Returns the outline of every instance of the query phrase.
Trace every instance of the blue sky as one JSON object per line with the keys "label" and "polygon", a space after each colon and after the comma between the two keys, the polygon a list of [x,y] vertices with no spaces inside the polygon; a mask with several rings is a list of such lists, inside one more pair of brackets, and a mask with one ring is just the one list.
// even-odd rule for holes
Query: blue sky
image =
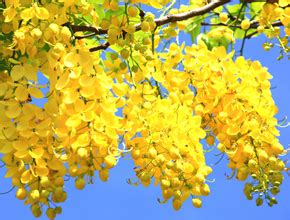
{"label": "blue sky", "polygon": [[[170,202],[164,205],[158,203],[157,198],[162,196],[159,187],[150,186],[146,188],[142,186],[132,186],[126,183],[126,179],[134,177],[133,166],[132,162],[127,159],[122,159],[116,168],[114,168],[110,174],[109,182],[105,183],[97,180],[94,185],[89,185],[82,191],[76,190],[73,185],[74,181],[68,181],[65,189],[68,193],[68,200],[62,205],[64,213],[56,218],[62,220],[76,220],[81,219],[85,220],[98,219],[154,220],[156,219],[161,220],[205,220],[209,219],[222,220],[226,220],[233,219],[238,220],[251,219],[259,219],[268,220],[273,219],[290,220],[290,177],[286,176],[280,192],[277,197],[279,204],[271,208],[267,206],[259,207],[255,207],[255,202],[246,200],[243,194],[243,187],[244,183],[240,182],[235,179],[229,180],[225,179],[225,172],[231,173],[226,167],[227,162],[225,159],[213,168],[214,172],[210,177],[216,181],[210,184],[211,189],[211,193],[208,197],[203,199],[203,207],[199,209],[194,208],[189,200],[184,204],[181,210],[177,212],[173,210]],[[262,65],[268,67],[270,72],[274,77],[271,82],[273,87],[276,87],[272,91],[274,99],[279,109],[277,118],[281,119],[288,115],[290,118],[290,82],[289,61],[285,58],[280,61],[275,60],[279,52],[275,49],[269,52],[265,52],[262,48],[263,38],[247,41],[243,55],[247,58],[260,61]],[[1,219],[22,220],[34,220],[28,206],[24,206],[22,201],[18,201],[15,197],[15,190],[11,193],[0,196],[0,203]],[[290,143],[290,127],[281,129],[280,142],[287,148]],[[4,179],[5,169],[0,169],[0,192],[4,192],[10,188],[10,180]],[[207,160],[209,164],[213,163],[219,159],[211,154],[208,155]],[[46,219],[45,216],[40,219]]]}

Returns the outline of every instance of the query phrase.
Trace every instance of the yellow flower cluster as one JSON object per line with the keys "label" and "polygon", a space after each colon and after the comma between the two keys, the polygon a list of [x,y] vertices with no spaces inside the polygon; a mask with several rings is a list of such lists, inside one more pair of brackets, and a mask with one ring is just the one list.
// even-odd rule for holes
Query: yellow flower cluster
{"label": "yellow flower cluster", "polygon": [[206,177],[211,172],[211,168],[205,165],[205,161],[202,144],[198,141],[206,136],[206,132],[201,128],[202,116],[192,116],[193,112],[191,108],[183,104],[176,98],[176,94],[172,93],[172,97],[170,96],[165,99],[157,98],[149,84],[142,84],[131,92],[136,94],[136,90],[142,90],[139,102],[133,97],[129,99],[128,104],[124,109],[124,121],[126,122],[123,127],[129,132],[125,134],[125,139],[126,145],[132,149],[132,157],[135,163],[137,176],[143,185],[147,186],[151,182],[151,178],[155,178],[155,185],[160,184],[165,202],[172,197],[173,206],[176,210],[180,209],[182,204],[190,195],[195,196],[205,196],[209,194],[209,187],[205,182]]}
{"label": "yellow flower cluster", "polygon": [[279,4],[274,4],[268,3],[264,4],[264,5],[260,14],[258,18],[258,20],[261,26],[268,27],[273,22],[277,20],[281,20],[282,23],[285,27],[286,28],[285,32],[289,37],[289,30],[290,16],[289,7],[284,7],[288,5],[283,4],[280,0]]}
{"label": "yellow flower cluster", "polygon": [[[205,127],[209,127],[219,142],[218,149],[227,154],[230,160],[229,167],[237,172],[236,176],[238,180],[246,180],[250,174],[255,181],[254,185],[246,194],[248,198],[252,198],[252,194],[265,193],[270,204],[272,204],[269,195],[269,190],[275,191],[281,183],[283,178],[281,172],[284,168],[284,162],[276,157],[283,152],[283,148],[276,137],[280,134],[275,127],[278,121],[273,117],[277,113],[277,109],[271,95],[269,79],[273,77],[264,69],[258,61],[251,62],[246,60],[242,57],[238,57],[235,62],[232,61],[231,54],[227,55],[224,47],[214,48],[212,52],[203,52],[199,49],[189,49],[185,59],[191,62],[184,63],[185,68],[191,75],[191,80],[197,91],[195,98],[196,102],[195,111],[200,113],[205,119]],[[209,63],[201,62],[197,62],[201,59]]]}
{"label": "yellow flower cluster", "polygon": [[[175,117],[179,118],[179,111],[189,115],[184,121],[190,122],[190,117],[202,116],[201,122],[194,122],[209,133],[199,134],[196,130],[197,140],[206,137],[207,144],[214,145],[214,135],[219,143],[218,149],[227,154],[230,160],[229,166],[236,174],[238,180],[246,180],[249,175],[254,179],[253,185],[246,184],[245,194],[250,200],[254,194],[258,194],[257,205],[265,193],[267,202],[271,205],[276,201],[270,197],[270,192],[275,196],[279,191],[279,186],[282,182],[283,177],[281,173],[285,165],[277,156],[283,152],[283,148],[276,137],[280,135],[276,128],[277,121],[273,116],[278,112],[271,95],[269,79],[273,78],[258,61],[250,62],[239,56],[236,61],[232,60],[233,53],[227,55],[224,47],[215,48],[211,52],[203,45],[188,47],[184,50],[176,44],[171,44],[168,52],[154,56],[150,62],[138,60],[138,53],[133,55],[140,65],[132,77],[135,84],[131,83],[132,88],[128,91],[128,86],[124,86],[123,92],[115,92],[129,98],[123,112],[124,116],[125,142],[127,147],[132,149],[132,157],[135,161],[137,176],[145,186],[150,183],[151,177],[155,177],[155,183],[160,183],[165,201],[173,196],[173,206],[177,209],[181,206],[184,197],[176,198],[176,192],[181,190],[171,185],[175,176],[169,178],[166,172],[162,166],[166,161],[163,156],[169,153],[172,159],[171,151],[180,150],[177,143],[181,143],[181,146],[191,146],[186,142],[191,139],[185,136],[187,127],[184,123],[176,130],[169,125]],[[193,196],[206,195],[195,191],[190,191]],[[181,131],[183,136],[175,135]],[[178,120],[173,124],[178,127]],[[176,167],[179,161],[174,161]],[[198,187],[200,192],[203,185]],[[204,167],[203,162],[198,165]],[[181,195],[188,195],[184,191]],[[197,142],[190,145],[199,145]],[[132,124],[132,120],[137,122]],[[167,193],[170,188],[169,196]]]}
{"label": "yellow flower cluster", "polygon": [[[289,51],[289,45],[288,38],[290,35],[290,7],[287,7],[290,3],[289,1],[281,1],[281,0],[276,4],[266,3],[263,7],[257,18],[257,22],[258,21],[260,26],[257,28],[258,32],[264,32],[267,36],[267,37],[271,39],[273,38],[277,38],[281,47],[287,55]],[[284,26],[284,30],[285,34],[280,32],[280,26],[276,26],[272,25],[277,21],[281,21],[282,25]],[[271,49],[266,46],[266,50]]]}
{"label": "yellow flower cluster", "polygon": [[[67,20],[67,14],[75,10],[82,14],[87,3],[70,2],[48,3],[44,7],[36,3],[25,1],[6,1],[7,6],[3,14],[5,18],[1,25],[4,35],[15,31],[11,41],[3,41],[4,47],[0,49],[1,58],[7,59],[7,69],[0,72],[0,108],[1,112],[0,151],[3,155],[2,160],[7,168],[6,178],[12,178],[12,184],[17,188],[16,197],[21,200],[25,200],[25,204],[31,204],[31,210],[34,216],[39,217],[42,213],[42,205],[48,206],[46,213],[50,219],[62,211],[59,207],[51,208],[52,202],[57,203],[64,202],[67,197],[64,187],[64,180],[66,175],[76,178],[75,184],[77,189],[82,189],[87,182],[93,183],[95,170],[99,171],[100,180],[107,181],[110,169],[116,165],[119,155],[118,147],[119,143],[119,118],[115,114],[116,108],[115,104],[116,100],[110,90],[114,81],[104,72],[98,55],[91,53],[82,41],[75,42],[73,49],[71,30],[63,25]],[[38,70],[49,79],[49,85],[41,85],[38,81]],[[32,99],[48,99],[43,108],[33,104]],[[43,88],[49,88],[49,92],[46,97],[42,91]]]}
{"label": "yellow flower cluster", "polygon": [[[236,177],[240,180],[246,180],[249,175],[254,179],[254,184],[246,184],[245,193],[248,198],[252,198],[252,194],[258,193],[257,204],[261,204],[261,194],[265,193],[270,205],[274,204],[275,200],[269,196],[269,190],[274,195],[278,193],[283,177],[281,173],[285,164],[277,157],[284,151],[277,138],[279,133],[276,129],[277,122],[273,115],[278,111],[271,96],[269,80],[272,76],[257,61],[252,62],[240,57],[233,62],[233,53],[227,54],[224,47],[217,47],[211,51],[202,43],[184,48],[184,45],[170,44],[167,51],[155,53],[154,49],[159,47],[160,35],[151,35],[156,27],[153,14],[147,14],[141,18],[140,11],[134,3],[148,4],[155,8],[159,8],[170,2],[165,0],[155,1],[132,1],[129,5],[121,6],[117,0],[104,0],[105,15],[96,10],[92,4],[85,0],[49,1],[6,0],[4,12],[0,16],[0,27],[2,31],[0,41],[0,147],[1,159],[7,169],[6,178],[11,178],[13,186],[17,187],[16,197],[30,205],[33,216],[40,217],[44,206],[49,220],[62,212],[60,206],[53,207],[53,203],[60,203],[66,201],[65,182],[67,177],[75,177],[75,188],[82,190],[87,183],[93,183],[96,171],[102,181],[107,181],[110,169],[117,165],[118,159],[129,151],[135,165],[136,177],[145,187],[153,181],[161,187],[164,202],[172,199],[173,209],[180,209],[183,202],[191,196],[194,207],[202,207],[201,196],[207,196],[210,192],[206,180],[212,169],[206,165],[203,147],[200,140],[205,139],[208,145],[212,146],[218,141],[218,149],[229,157],[229,167],[237,172]],[[82,19],[89,20],[91,26],[101,28],[105,33],[104,37],[85,38],[81,39],[85,31],[75,31],[73,25],[87,24]],[[105,40],[109,43],[114,52],[104,54],[89,52],[96,40]],[[214,36],[222,34],[233,42],[233,33],[227,28],[221,28],[219,33],[210,33]],[[169,25],[168,34],[177,27],[185,28],[183,23]],[[42,73],[47,79],[49,84],[40,84],[38,77]],[[36,99],[45,99],[44,108],[33,103]],[[288,23],[285,8],[283,24]],[[197,5],[203,6],[206,1],[197,1]],[[50,91],[45,95],[43,88]],[[124,12],[117,11],[123,6]],[[136,28],[140,29],[141,34],[136,32]]]}

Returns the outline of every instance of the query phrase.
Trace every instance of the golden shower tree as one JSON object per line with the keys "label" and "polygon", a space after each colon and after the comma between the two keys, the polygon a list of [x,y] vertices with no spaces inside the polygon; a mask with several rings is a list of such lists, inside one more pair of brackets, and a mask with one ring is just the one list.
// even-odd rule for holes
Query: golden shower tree
{"label": "golden shower tree", "polygon": [[[201,198],[210,194],[210,187],[205,181],[212,170],[205,162],[205,147],[216,148],[227,157],[234,176],[241,181],[246,181],[244,192],[248,199],[255,199],[258,206],[264,202],[271,206],[277,202],[273,196],[277,194],[286,168],[279,156],[286,152],[278,139],[277,120],[275,116],[277,110],[271,94],[270,85],[271,74],[257,61],[249,61],[242,56],[245,41],[263,34],[269,39],[262,45],[266,51],[275,46],[280,48],[280,59],[289,55],[288,37],[290,33],[290,0],[264,1],[199,0],[185,1],[183,6],[174,0],[124,0],[1,0],[0,5],[0,148],[1,162],[7,171],[5,177],[12,179],[12,187],[16,189],[16,197],[30,205],[34,217],[40,217],[44,211],[49,219],[54,219],[56,215],[61,213],[61,207],[55,204],[65,202],[67,195],[64,189],[66,177],[75,178],[75,187],[80,190],[88,183],[93,183],[97,175],[103,182],[108,180],[110,171],[122,157],[130,157],[135,163],[134,170],[139,183],[146,186],[152,183],[161,187],[164,202],[171,200],[174,209],[180,209],[184,201],[191,197],[194,207],[201,207]],[[236,53],[232,49],[237,41],[242,41],[242,47]],[[180,34],[191,35],[192,42],[182,40]],[[34,103],[36,99],[45,99],[44,107]],[[46,76],[47,84],[38,79],[40,75]]]}

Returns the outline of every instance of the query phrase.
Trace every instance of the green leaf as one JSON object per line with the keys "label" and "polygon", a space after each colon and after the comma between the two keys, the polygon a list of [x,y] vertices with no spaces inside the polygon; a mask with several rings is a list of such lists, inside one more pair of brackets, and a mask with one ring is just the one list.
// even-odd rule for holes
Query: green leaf
{"label": "green leaf", "polygon": [[50,45],[46,43],[45,43],[42,49],[47,52],[50,50]]}
{"label": "green leaf", "polygon": [[228,5],[226,6],[230,14],[235,16],[236,14],[237,16],[242,5],[240,4],[236,4],[234,5]]}
{"label": "green leaf", "polygon": [[215,7],[214,12],[216,12],[221,13],[223,10],[223,6],[220,6],[216,8]]}
{"label": "green leaf", "polygon": [[87,0],[88,2],[89,3],[94,6],[95,12],[96,10],[98,17],[99,15],[99,19],[103,19],[105,17],[105,13],[103,8],[102,5],[104,2],[104,0]]}
{"label": "green leaf", "polygon": [[229,41],[224,37],[220,37],[222,38],[210,38],[208,39],[208,43],[207,45],[209,50],[211,50],[215,47],[223,46],[227,49],[228,49],[229,43]]}
{"label": "green leaf", "polygon": [[[234,37],[237,39],[243,39],[245,35],[246,31],[245,33],[245,30],[239,29],[240,28],[236,29],[234,33]],[[248,31],[247,29],[247,35],[249,35],[255,32],[257,30],[253,29],[249,29]]]}
{"label": "green leaf", "polygon": [[206,34],[202,33],[198,35],[197,38],[197,42],[201,41],[205,43],[210,50],[210,45],[208,36]]}
{"label": "green leaf", "polygon": [[0,4],[0,9],[3,10],[7,7],[5,5],[2,1]]}
{"label": "green leaf", "polygon": [[[255,30],[257,29],[250,29],[247,31],[247,35],[249,35],[257,31]],[[255,35],[253,36],[258,36],[259,34]]]}
{"label": "green leaf", "polygon": [[200,22],[198,25],[197,23],[197,25],[190,33],[191,38],[192,42],[194,42],[200,32],[201,26]]}
{"label": "green leaf", "polygon": [[84,16],[83,18],[85,22],[89,24],[93,23],[93,19],[92,16]]}
{"label": "green leaf", "polygon": [[97,12],[97,16],[98,15],[100,20],[101,20],[105,17],[105,13],[103,8],[101,7],[95,7],[95,11]]}
{"label": "green leaf", "polygon": [[201,24],[204,20],[204,17],[202,16],[198,16],[193,19],[192,23],[191,23],[186,27],[185,32],[190,34],[191,36],[192,42],[194,42],[199,34],[200,34]]}
{"label": "green leaf", "polygon": [[244,4],[236,4],[234,5],[227,5],[227,8],[230,14],[234,16],[238,16],[239,14],[239,18],[242,19],[244,18],[245,14],[246,7],[244,6],[242,5]]}
{"label": "green leaf", "polygon": [[0,39],[1,41],[5,41],[6,39],[5,35],[1,33],[0,34]]}
{"label": "green leaf", "polygon": [[186,33],[190,33],[192,41],[193,42],[194,42],[198,35],[199,35],[201,26],[201,22],[192,22],[190,25],[189,24],[185,30]]}
{"label": "green leaf", "polygon": [[9,69],[5,64],[0,62],[0,71],[6,70],[10,70]]}
{"label": "green leaf", "polygon": [[11,32],[7,34],[1,33],[0,34],[0,41],[7,41],[7,40],[11,41],[13,37],[14,32],[11,31]]}
{"label": "green leaf", "polygon": [[265,3],[266,2],[252,2],[250,5],[250,14],[251,18],[252,18],[258,15],[261,10],[262,10],[263,6]]}
{"label": "green leaf", "polygon": [[234,37],[237,39],[243,39],[245,35],[245,31],[239,28],[237,28],[234,33]]}
{"label": "green leaf", "polygon": [[91,1],[96,3],[99,4],[103,4],[104,2],[104,0],[91,0]]}
{"label": "green leaf", "polygon": [[96,5],[102,5],[104,2],[104,0],[87,0],[88,4],[89,2],[90,4],[95,6]]}
{"label": "green leaf", "polygon": [[116,15],[118,16],[124,14],[125,10],[125,6],[119,6],[119,9],[116,11],[114,11],[110,10],[106,11],[105,16],[106,19],[110,19],[112,15]]}

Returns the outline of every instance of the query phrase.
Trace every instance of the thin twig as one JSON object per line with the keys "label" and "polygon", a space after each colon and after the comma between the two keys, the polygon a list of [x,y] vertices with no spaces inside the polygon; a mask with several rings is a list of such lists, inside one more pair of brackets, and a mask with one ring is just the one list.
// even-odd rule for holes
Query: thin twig
{"label": "thin twig", "polygon": [[247,37],[246,39],[247,33],[247,29],[244,34],[244,35],[241,46],[239,53],[240,51],[240,56],[243,56],[243,52],[245,44]]}
{"label": "thin twig", "polygon": [[13,187],[8,190],[9,191],[4,192],[0,192],[0,195],[4,195],[9,193],[15,189],[15,186],[13,186]]}

